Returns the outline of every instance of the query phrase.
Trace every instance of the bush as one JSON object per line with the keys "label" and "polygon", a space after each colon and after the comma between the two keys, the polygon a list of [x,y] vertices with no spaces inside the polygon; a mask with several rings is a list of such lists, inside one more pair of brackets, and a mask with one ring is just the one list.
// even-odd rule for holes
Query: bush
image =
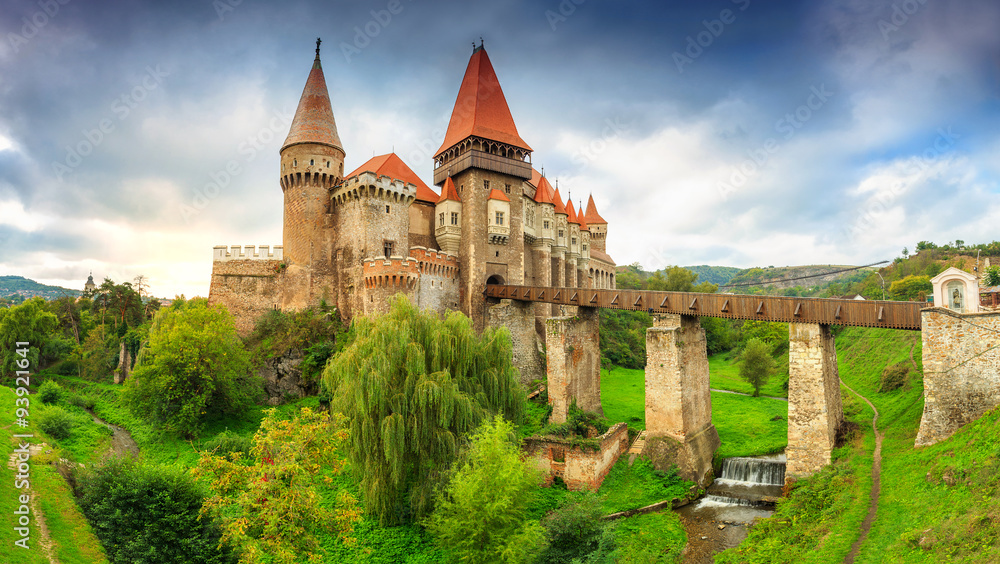
{"label": "bush", "polygon": [[252,445],[252,438],[239,435],[227,429],[204,444],[202,450],[220,456],[225,456],[230,459],[233,459],[233,454],[237,453],[241,453],[244,458],[249,456]]}
{"label": "bush", "polygon": [[57,406],[52,406],[39,412],[38,419],[40,429],[46,434],[55,439],[60,440],[67,439],[71,435],[75,422],[71,414],[66,411],[62,408]]}
{"label": "bush", "polygon": [[62,399],[63,393],[63,389],[59,384],[52,380],[47,380],[39,387],[38,391],[39,399],[45,404],[53,404],[57,403]]}
{"label": "bush", "polygon": [[230,551],[218,549],[220,533],[214,521],[207,518],[198,520],[203,501],[203,493],[193,478],[182,468],[148,466],[130,458],[112,458],[104,465],[79,477],[77,495],[80,506],[102,544],[111,563],[150,564],[169,562],[227,564],[235,561]]}
{"label": "bush", "polygon": [[908,361],[904,361],[885,368],[881,376],[878,392],[889,392],[903,387],[906,383],[910,368]]}
{"label": "bush", "polygon": [[546,531],[549,545],[538,560],[540,564],[577,562],[585,558],[587,562],[609,562],[615,547],[613,525],[602,519],[604,513],[599,495],[585,492],[583,495],[565,498],[560,502],[559,507],[544,518],[541,522]]}

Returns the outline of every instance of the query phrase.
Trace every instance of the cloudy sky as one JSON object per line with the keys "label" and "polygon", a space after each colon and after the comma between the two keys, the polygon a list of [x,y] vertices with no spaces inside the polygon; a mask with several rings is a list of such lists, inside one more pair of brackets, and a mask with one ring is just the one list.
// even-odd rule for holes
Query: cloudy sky
{"label": "cloudy sky", "polygon": [[374,155],[395,151],[430,185],[431,155],[441,141],[473,43],[483,37],[521,135],[535,150],[532,161],[578,203],[592,193],[609,226],[608,250],[619,264],[638,262],[649,270],[671,264],[759,265],[862,264],[895,257],[921,240],[983,242],[1000,239],[1000,5],[990,0],[864,0],[646,2],[585,0],[432,2],[404,0],[362,2],[231,0],[170,1],[0,0],[0,271],[78,289],[89,273],[122,281],[144,273],[158,296],[207,295],[213,245],[280,244],[282,220],[278,152],[311,65],[316,37],[323,37],[323,63],[349,171]]}

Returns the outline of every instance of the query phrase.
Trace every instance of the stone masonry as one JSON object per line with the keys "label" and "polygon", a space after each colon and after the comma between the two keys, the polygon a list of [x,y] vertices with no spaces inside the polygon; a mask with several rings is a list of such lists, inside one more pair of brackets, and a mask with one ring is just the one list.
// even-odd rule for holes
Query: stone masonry
{"label": "stone masonry", "polygon": [[786,481],[810,475],[830,463],[837,432],[843,420],[843,415],[834,339],[827,325],[807,323],[789,323],[789,334],[788,445],[787,450]]}
{"label": "stone masonry", "polygon": [[625,422],[614,425],[603,435],[598,438],[601,447],[597,450],[570,444],[569,442],[550,437],[531,437],[525,440],[524,453],[533,460],[534,465],[541,470],[546,477],[546,485],[550,485],[555,477],[561,477],[569,490],[587,489],[597,491],[610,470],[621,455],[628,450],[628,430]]}
{"label": "stone masonry", "polygon": [[510,333],[512,344],[512,363],[519,369],[521,382],[526,385],[535,380],[546,378],[545,367],[535,327],[535,314],[534,303],[515,300],[506,299],[488,309],[488,327],[506,327]]}
{"label": "stone masonry", "polygon": [[566,421],[570,404],[575,399],[578,407],[583,410],[603,414],[600,397],[599,315],[596,308],[580,307],[576,317],[557,317],[546,320],[546,359],[549,402],[553,407],[550,422],[561,423]]}
{"label": "stone masonry", "polygon": [[711,402],[705,333],[697,317],[668,314],[661,317],[655,326],[646,330],[647,362],[645,374],[645,414],[647,438],[668,437],[681,443],[675,454],[676,460],[653,461],[654,465],[666,467],[676,463],[681,476],[704,486],[712,469],[712,458],[720,443],[717,431],[711,421]]}
{"label": "stone masonry", "polygon": [[214,262],[210,289],[211,303],[219,303],[225,306],[234,317],[237,331],[241,334],[248,334],[253,328],[254,320],[280,305],[284,272],[281,260],[264,260],[242,259]]}
{"label": "stone masonry", "polygon": [[924,409],[915,445],[920,446],[934,444],[949,437],[960,428],[1000,404],[1000,313],[960,314],[945,308],[934,308],[922,311],[923,376],[924,382]]}

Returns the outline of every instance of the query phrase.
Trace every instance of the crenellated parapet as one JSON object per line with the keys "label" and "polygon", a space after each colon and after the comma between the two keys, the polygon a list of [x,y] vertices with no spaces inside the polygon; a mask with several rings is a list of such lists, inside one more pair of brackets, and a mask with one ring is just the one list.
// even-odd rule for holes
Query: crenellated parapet
{"label": "crenellated parapet", "polygon": [[351,201],[363,198],[373,198],[383,200],[388,203],[394,203],[408,205],[415,199],[417,189],[416,185],[393,179],[387,176],[379,176],[371,172],[364,172],[343,180],[342,184],[335,189],[332,194],[332,202],[334,206],[343,205]]}
{"label": "crenellated parapet", "polygon": [[388,258],[384,257],[377,257],[373,259],[365,259],[363,265],[363,274],[366,287],[371,288],[397,288],[401,291],[405,291],[414,287],[420,275],[418,261],[410,257],[393,256]]}
{"label": "crenellated parapet", "polygon": [[279,245],[272,247],[265,245],[258,246],[252,245],[243,246],[237,245],[231,246],[215,246],[213,249],[213,261],[225,262],[235,260],[283,260],[283,247]]}
{"label": "crenellated parapet", "polygon": [[421,275],[425,274],[439,276],[451,279],[458,279],[460,272],[458,257],[449,253],[432,250],[417,246],[410,249],[410,258],[415,259],[418,263],[418,271]]}

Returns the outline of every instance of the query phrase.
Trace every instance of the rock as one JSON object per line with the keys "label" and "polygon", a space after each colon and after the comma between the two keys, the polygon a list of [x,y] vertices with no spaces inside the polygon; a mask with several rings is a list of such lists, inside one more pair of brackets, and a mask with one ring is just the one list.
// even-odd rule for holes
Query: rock
{"label": "rock", "polygon": [[300,365],[303,359],[303,353],[299,350],[290,350],[280,356],[266,359],[263,364],[258,370],[258,374],[264,381],[265,390],[268,397],[267,404],[272,405],[280,405],[290,398],[301,398],[315,391],[315,386],[303,380]]}
{"label": "rock", "polygon": [[718,530],[723,530],[727,527],[726,526],[725,524],[721,524],[719,525],[718,526]]}
{"label": "rock", "polygon": [[701,540],[708,540],[709,537],[705,536],[703,536],[702,535]]}

